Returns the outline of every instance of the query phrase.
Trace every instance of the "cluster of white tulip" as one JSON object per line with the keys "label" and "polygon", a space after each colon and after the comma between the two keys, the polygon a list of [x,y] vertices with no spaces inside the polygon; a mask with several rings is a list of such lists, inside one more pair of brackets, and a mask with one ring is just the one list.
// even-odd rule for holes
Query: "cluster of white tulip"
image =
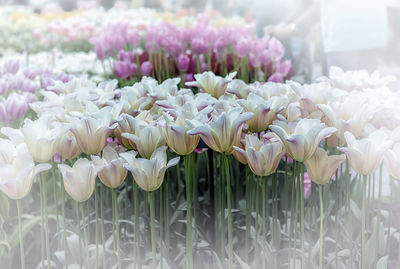
{"label": "cluster of white tulip", "polygon": [[[323,140],[329,137],[327,141],[330,146],[338,146],[347,156],[353,169],[359,174],[366,175],[376,171],[386,151],[387,166],[394,177],[400,178],[395,162],[400,156],[398,123],[400,119],[395,111],[400,94],[391,92],[385,85],[389,79],[372,76],[375,80],[368,83],[358,80],[370,88],[360,88],[343,85],[348,79],[349,73],[343,73],[343,82],[336,76],[340,70],[333,68],[331,72],[333,79],[326,78],[317,83],[305,85],[290,81],[284,84],[270,82],[246,84],[242,81],[233,79],[234,73],[226,78],[219,77],[210,72],[196,75],[196,82],[187,84],[199,88],[200,92],[195,94],[190,89],[178,89],[179,79],[169,79],[160,84],[152,78],[146,78],[132,86],[117,90],[116,81],[104,82],[98,85],[83,79],[78,79],[54,85],[51,91],[43,91],[44,100],[30,105],[39,117],[35,120],[26,119],[21,129],[4,127],[1,132],[11,140],[0,140],[8,147],[2,146],[2,163],[7,169],[8,173],[2,173],[1,186],[9,186],[13,181],[28,180],[26,184],[19,183],[14,186],[24,186],[25,191],[3,187],[4,192],[13,198],[19,198],[28,193],[29,182],[38,171],[49,169],[48,165],[38,167],[27,177],[20,175],[19,164],[34,167],[33,161],[40,163],[50,162],[57,153],[64,160],[76,160],[72,168],[65,164],[59,165],[67,191],[76,201],[85,201],[91,196],[96,174],[105,185],[113,188],[118,187],[126,177],[127,169],[132,172],[137,183],[146,191],[155,190],[162,184],[165,168],[177,163],[176,159],[166,163],[166,146],[179,155],[184,156],[194,152],[201,138],[213,151],[233,155],[242,163],[247,163],[256,175],[265,176],[274,172],[285,151],[290,158],[306,164],[311,180],[319,184],[328,182],[338,166],[344,159],[343,155],[327,157],[327,152],[318,147]],[[87,160],[81,153],[91,157],[92,161]],[[115,143],[110,141],[115,136]]]}
{"label": "cluster of white tulip", "polygon": [[[65,189],[74,200],[81,202],[88,200],[94,192],[97,176],[106,187],[114,189],[123,184],[129,170],[135,181],[143,190],[151,192],[162,186],[166,169],[179,163],[179,157],[167,160],[168,149],[185,158],[195,151],[201,139],[212,150],[226,156],[232,154],[241,164],[247,164],[254,174],[263,177],[273,174],[281,161],[290,159],[304,164],[311,180],[318,184],[327,184],[347,157],[353,170],[360,175],[369,175],[377,169],[385,156],[386,167],[394,178],[400,179],[400,170],[398,164],[400,157],[400,117],[396,111],[400,98],[400,92],[393,92],[385,86],[391,81],[390,77],[381,77],[376,73],[369,75],[363,71],[344,72],[338,68],[332,68],[330,77],[322,78],[316,83],[302,85],[292,80],[285,83],[259,82],[248,84],[234,78],[234,72],[223,78],[208,72],[195,75],[195,81],[186,84],[189,88],[178,89],[179,78],[168,79],[160,84],[152,78],[144,77],[142,81],[118,90],[116,81],[103,82],[98,85],[82,78],[76,78],[66,83],[57,83],[47,91],[42,91],[43,99],[30,105],[37,116],[36,120],[26,119],[21,129],[2,127],[1,132],[10,139],[0,139],[0,189],[12,199],[20,199],[29,193],[35,175],[51,168],[50,162],[59,162],[58,168],[62,175]],[[230,211],[230,191],[228,187],[228,211]],[[228,229],[231,234],[232,227],[228,218]],[[339,155],[331,155],[339,151],[346,153]],[[228,243],[232,246],[231,235]]]}

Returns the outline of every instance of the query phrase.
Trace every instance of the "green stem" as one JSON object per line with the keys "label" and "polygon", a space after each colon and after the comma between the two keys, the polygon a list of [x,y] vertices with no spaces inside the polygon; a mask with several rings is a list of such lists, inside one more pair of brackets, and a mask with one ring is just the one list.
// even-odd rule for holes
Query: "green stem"
{"label": "green stem", "polygon": [[67,261],[68,263],[68,253],[66,239],[66,230],[65,211],[65,192],[63,187],[61,187],[61,192],[62,210],[63,228],[63,232],[62,241],[65,258],[64,267],[66,269],[68,266]]}
{"label": "green stem", "polygon": [[191,269],[193,264],[192,243],[192,218],[191,214],[192,208],[192,192],[191,188],[192,182],[192,176],[191,172],[192,164],[192,154],[191,154],[184,157],[184,163],[186,182],[186,193],[187,207],[186,222],[187,220],[186,229],[186,252],[187,250],[186,257],[187,255],[186,259],[187,269]]}
{"label": "green stem", "polygon": [[120,247],[119,228],[119,220],[118,213],[117,194],[116,189],[112,189],[112,198],[113,212],[115,229],[114,234],[115,237],[114,237],[116,244],[117,261],[117,265],[119,269],[121,268],[121,264],[120,259],[121,259],[120,254]]}
{"label": "green stem", "polygon": [[23,239],[22,230],[21,212],[20,200],[18,198],[16,201],[17,205],[18,219],[18,226],[20,245],[20,253],[21,265],[21,269],[25,269],[25,260]]}
{"label": "green stem", "polygon": [[40,232],[41,236],[41,268],[44,268],[45,250],[44,229],[45,231],[44,224],[44,201],[43,203],[44,197],[44,193],[43,178],[41,175],[39,179],[40,195],[40,203],[41,221],[41,228]]}
{"label": "green stem", "polygon": [[95,242],[96,246],[95,253],[95,268],[97,269],[98,267],[99,248],[98,243],[98,206],[98,196],[97,183],[95,183],[94,195],[95,197],[95,216],[96,220],[95,227]]}
{"label": "green stem", "polygon": [[[89,250],[88,247],[88,232],[86,227],[86,223],[85,216],[86,215],[83,207],[83,203],[80,203],[79,205],[80,207],[80,211],[82,215],[82,220],[84,221],[83,225],[84,237],[85,246],[86,254],[86,259],[87,267],[90,268]],[[89,225],[89,222],[88,223]]]}
{"label": "green stem", "polygon": [[227,191],[227,198],[228,218],[228,268],[230,269],[232,268],[233,258],[233,239],[232,241],[233,233],[232,223],[231,194],[230,173],[230,166],[229,162],[228,157],[227,155],[223,154],[224,163],[225,167],[225,172]]}
{"label": "green stem", "polygon": [[140,229],[139,216],[139,207],[138,190],[138,186],[135,181],[133,181],[134,201],[134,208],[135,224],[134,228],[135,240],[135,264],[136,266],[139,260],[139,268],[141,268],[141,258],[139,253],[140,249],[139,246],[140,238],[140,234],[139,227]]}
{"label": "green stem", "polygon": [[255,222],[255,261],[256,263],[254,264],[258,265],[259,257],[259,250],[258,252],[259,243],[258,237],[259,231],[259,220],[258,222],[259,214],[259,185],[257,181],[255,185],[255,190],[256,194],[255,197],[255,215],[256,213]]}
{"label": "green stem", "polygon": [[[260,183],[262,187],[262,241],[263,243],[265,239],[266,241],[266,194],[266,189],[267,183],[263,178],[261,175],[259,178]],[[263,248],[263,255],[264,253],[262,260],[262,268],[265,268],[265,264],[266,258],[265,251]]]}
{"label": "green stem", "polygon": [[79,253],[78,257],[79,263],[79,268],[82,269],[82,257],[81,240],[80,222],[79,204],[78,202],[75,202],[75,209],[77,217],[77,230],[78,234],[79,248]]}
{"label": "green stem", "polygon": [[361,235],[362,246],[361,253],[361,268],[367,268],[365,267],[366,259],[366,253],[365,244],[366,238],[365,234],[366,224],[366,194],[367,180],[367,176],[365,175],[363,176],[362,189],[362,225],[361,230],[362,228]]}
{"label": "green stem", "polygon": [[251,173],[249,172],[249,168],[247,165],[245,170],[246,176],[246,195],[245,193],[246,199],[246,231],[245,242],[246,260],[247,264],[249,261],[249,242],[250,238],[251,220],[251,200],[250,202],[251,196],[251,183],[250,179],[251,177]]}
{"label": "green stem", "polygon": [[302,250],[301,259],[301,268],[304,269],[305,269],[304,242],[304,165],[301,163],[299,163],[300,167],[300,213],[301,214],[300,218],[301,240],[301,252]]}
{"label": "green stem", "polygon": [[153,265],[153,269],[156,269],[157,267],[156,256],[156,252],[155,233],[155,204],[154,191],[150,192],[149,191],[149,195],[150,213],[150,221],[151,237],[152,257]]}
{"label": "green stem", "polygon": [[[378,199],[378,224],[377,222],[378,227],[377,230],[380,231],[381,217],[381,205],[382,187],[382,181],[383,167],[383,163],[381,163],[379,174],[379,180]],[[377,235],[376,246],[376,250],[380,249],[379,248],[380,242],[380,234],[378,231]],[[377,252],[374,254],[377,255]],[[375,260],[376,260],[376,256],[375,256]]]}
{"label": "green stem", "polygon": [[[100,208],[101,226],[102,252],[102,265],[103,269],[107,268],[106,267],[105,252],[105,240],[104,229],[105,225],[104,216],[104,206],[103,199],[100,199]],[[104,187],[101,183],[100,186],[100,197],[102,198],[106,197],[104,195]]]}
{"label": "green stem", "polygon": [[45,184],[43,189],[44,191],[44,198],[43,200],[44,206],[45,228],[45,232],[46,250],[47,268],[50,269],[50,249],[49,230],[48,222],[47,199],[47,192]]}
{"label": "green stem", "polygon": [[319,194],[320,210],[320,235],[319,240],[320,244],[319,246],[320,250],[319,255],[319,269],[322,269],[323,267],[323,219],[324,217],[323,212],[323,208],[322,189],[322,185],[319,184],[318,186],[319,190]]}

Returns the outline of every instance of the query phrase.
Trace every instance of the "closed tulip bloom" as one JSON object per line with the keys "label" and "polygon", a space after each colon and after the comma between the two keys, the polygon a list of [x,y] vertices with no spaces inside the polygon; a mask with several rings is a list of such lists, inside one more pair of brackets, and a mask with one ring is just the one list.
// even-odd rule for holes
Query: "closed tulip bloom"
{"label": "closed tulip bloom", "polygon": [[212,72],[208,71],[201,74],[198,74],[194,75],[196,81],[186,83],[187,86],[192,86],[200,88],[203,92],[208,93],[212,96],[216,98],[218,98],[223,95],[225,94],[228,84],[236,74],[236,72],[232,73],[231,73],[224,78],[219,76],[217,76]]}
{"label": "closed tulip bloom", "polygon": [[58,167],[63,177],[64,187],[66,191],[75,201],[80,202],[84,202],[90,198],[94,190],[96,177],[98,173],[102,168],[102,166],[98,165],[91,161],[85,158],[81,158],[76,161],[72,167],[64,164],[59,164]]}
{"label": "closed tulip bloom", "polygon": [[245,122],[251,118],[254,114],[250,112],[246,112],[242,113],[242,108],[232,108],[227,112],[223,111],[220,115],[212,114],[211,117],[212,117],[210,123],[203,123],[197,120],[191,120],[186,122],[194,128],[187,132],[191,135],[199,135],[208,146],[215,151],[222,153],[231,154],[233,151],[233,146],[237,146],[239,144],[242,133],[242,129]]}
{"label": "closed tulip bloom", "polygon": [[58,140],[65,131],[66,127],[60,126],[52,127],[52,116],[44,116],[34,121],[29,120],[31,119],[26,119],[23,126],[21,130],[22,133],[29,152],[33,156],[34,161],[39,162],[46,162],[50,160],[54,155],[57,149],[57,144]]}
{"label": "closed tulip bloom", "polygon": [[165,125],[164,132],[167,145],[175,152],[179,155],[187,155],[193,152],[197,146],[201,137],[197,135],[191,135],[187,134],[189,127],[185,121],[185,117],[182,112],[180,114],[179,111],[175,120],[168,114],[164,113],[164,118],[166,122]]}
{"label": "closed tulip bloom", "polygon": [[286,123],[282,121],[274,121],[274,124],[270,126],[270,129],[278,135],[282,141],[289,156],[296,161],[303,162],[308,159],[313,155],[322,139],[324,139],[332,134],[336,132],[336,128],[332,127],[328,127],[317,119],[301,119],[297,122]]}
{"label": "closed tulip bloom", "polygon": [[136,158],[136,152],[132,151],[124,153],[121,153],[121,157],[123,157],[126,161],[125,168],[129,170],[132,174],[135,181],[143,190],[148,191],[153,191],[159,188],[163,182],[164,178],[165,172],[169,167],[176,165],[179,161],[179,157],[172,159],[167,163],[167,156],[166,152],[167,148],[165,145],[156,149],[151,156],[150,159]]}
{"label": "closed tulip bloom", "polygon": [[110,126],[110,117],[106,116],[99,119],[91,117],[86,117],[79,119],[75,118],[71,119],[72,123],[71,131],[74,135],[76,139],[77,143],[79,147],[82,152],[89,155],[93,155],[101,152],[106,145],[107,139],[113,131],[117,126],[117,123]]}
{"label": "closed tulip bloom", "polygon": [[51,164],[39,164],[35,166],[34,162],[25,144],[20,144],[15,146],[10,140],[0,139],[0,188],[10,199],[22,199],[30,192],[34,178],[38,173],[51,169]]}
{"label": "closed tulip bloom", "polygon": [[386,151],[384,158],[385,165],[387,168],[391,176],[399,180],[400,180],[400,142],[398,142],[390,149]]}
{"label": "closed tulip bloom", "polygon": [[92,156],[92,159],[95,164],[103,167],[98,174],[99,179],[109,188],[117,188],[122,184],[126,177],[128,171],[124,167],[124,160],[118,154],[123,151],[123,148],[112,143],[108,144],[103,150],[102,158],[96,156]]}
{"label": "closed tulip bloom", "polygon": [[347,143],[347,147],[338,148],[346,154],[352,168],[359,174],[364,175],[368,175],[374,172],[378,168],[382,161],[384,152],[392,145],[392,141],[386,139],[386,132],[378,130],[370,134],[367,138],[359,139],[357,140],[353,134],[349,132],[344,132],[344,137]]}
{"label": "closed tulip bloom", "polygon": [[123,137],[121,133],[134,133],[135,131],[135,126],[134,121],[135,123],[135,118],[128,114],[123,113],[119,118],[118,121],[118,125],[114,131],[114,134],[121,145],[128,149],[132,149],[136,150],[136,146],[134,142],[129,139]]}
{"label": "closed tulip bloom", "polygon": [[79,156],[82,152],[79,147],[75,138],[75,137],[71,131],[67,131],[64,135],[62,135],[58,141],[57,146],[56,148],[61,157],[65,159],[73,159]]}
{"label": "closed tulip bloom", "polygon": [[122,133],[122,137],[130,140],[135,144],[138,151],[141,157],[149,159],[157,148],[166,144],[163,132],[161,128],[157,122],[148,123],[139,119],[135,119],[135,134],[126,133]]}
{"label": "closed tulip bloom", "polygon": [[317,148],[317,149],[312,157],[308,159],[304,162],[309,176],[312,181],[317,184],[323,184],[328,183],[340,165],[346,158],[345,154],[338,155],[334,155],[328,156],[325,150],[321,148]]}
{"label": "closed tulip bloom", "polygon": [[246,158],[249,166],[253,173],[259,176],[267,176],[275,172],[278,166],[283,154],[283,145],[279,138],[273,133],[268,133],[259,139],[256,135],[250,134],[245,136],[245,150],[235,147],[234,148],[238,153]]}

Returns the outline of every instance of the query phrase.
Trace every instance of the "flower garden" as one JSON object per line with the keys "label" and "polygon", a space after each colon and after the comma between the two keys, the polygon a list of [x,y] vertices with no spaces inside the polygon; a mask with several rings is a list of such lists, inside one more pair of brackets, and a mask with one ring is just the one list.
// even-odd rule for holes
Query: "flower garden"
{"label": "flower garden", "polygon": [[159,13],[149,9],[102,10],[98,9],[52,14],[35,14],[29,8],[0,7],[1,21],[0,68],[0,244],[1,268],[282,268],[400,268],[400,224],[398,215],[400,168],[400,93],[386,87],[395,78],[361,70],[345,71],[333,66],[328,75],[308,84],[291,81],[293,72],[290,59],[284,59],[285,49],[279,39],[266,35],[259,37],[255,34],[254,25],[241,18],[226,18],[216,13],[199,14]]}

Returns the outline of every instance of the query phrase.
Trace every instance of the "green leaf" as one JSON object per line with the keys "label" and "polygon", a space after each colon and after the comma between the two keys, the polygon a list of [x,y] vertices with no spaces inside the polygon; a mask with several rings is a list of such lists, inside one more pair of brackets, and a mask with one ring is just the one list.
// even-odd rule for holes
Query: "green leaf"
{"label": "green leaf", "polygon": [[[22,236],[25,237],[27,233],[29,233],[40,221],[40,217],[38,216],[35,217],[33,216],[23,221],[22,222]],[[12,249],[13,248],[19,244],[19,239],[18,226],[16,226],[11,236],[7,240]]]}

